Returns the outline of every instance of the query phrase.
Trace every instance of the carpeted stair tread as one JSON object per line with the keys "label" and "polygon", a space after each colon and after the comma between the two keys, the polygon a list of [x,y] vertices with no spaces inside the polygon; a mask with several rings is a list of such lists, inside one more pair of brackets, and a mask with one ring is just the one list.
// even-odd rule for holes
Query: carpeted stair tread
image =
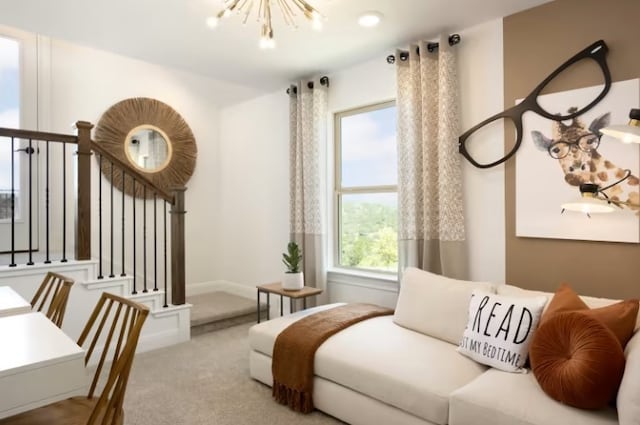
{"label": "carpeted stair tread", "polygon": [[[221,291],[212,292],[189,296],[186,301],[192,305],[191,314],[191,320],[192,334],[199,334],[257,320],[256,319],[256,302],[250,299]],[[265,309],[266,305],[261,305],[261,310]]]}

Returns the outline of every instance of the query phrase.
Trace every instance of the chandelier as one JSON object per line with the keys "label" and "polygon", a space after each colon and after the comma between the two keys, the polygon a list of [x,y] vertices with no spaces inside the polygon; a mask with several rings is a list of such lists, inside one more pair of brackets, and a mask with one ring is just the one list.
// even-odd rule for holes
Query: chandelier
{"label": "chandelier", "polygon": [[272,24],[272,7],[280,9],[286,25],[296,29],[297,25],[295,21],[296,12],[301,12],[307,20],[311,22],[314,29],[318,30],[322,28],[322,22],[323,16],[312,6],[304,0],[223,0],[223,9],[219,11],[216,15],[207,19],[207,24],[212,28],[217,26],[220,19],[231,16],[235,12],[243,17],[242,23],[245,25],[256,4],[257,8],[257,20],[261,26],[261,33],[259,47],[266,49],[275,47],[274,34]]}

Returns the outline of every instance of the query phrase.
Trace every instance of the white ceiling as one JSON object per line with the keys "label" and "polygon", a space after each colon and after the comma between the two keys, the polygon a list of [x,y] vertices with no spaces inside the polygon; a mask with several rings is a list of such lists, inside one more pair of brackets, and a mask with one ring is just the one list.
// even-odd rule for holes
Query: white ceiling
{"label": "white ceiling", "polygon": [[[326,73],[378,56],[382,60],[397,47],[422,37],[432,39],[442,32],[453,32],[544,3],[550,0],[309,0],[326,18],[322,32],[313,31],[308,23],[298,15],[299,30],[293,31],[282,22],[279,9],[274,5],[274,33],[278,48],[271,50],[258,49],[259,27],[253,14],[246,26],[242,26],[241,17],[235,15],[225,20],[213,31],[206,26],[205,19],[220,10],[222,0],[6,0],[0,2],[0,23],[159,64],[187,70],[214,78],[257,88],[261,91],[275,90],[296,79],[318,73]],[[363,29],[355,22],[361,13],[369,10],[379,10],[385,17],[377,29]]]}

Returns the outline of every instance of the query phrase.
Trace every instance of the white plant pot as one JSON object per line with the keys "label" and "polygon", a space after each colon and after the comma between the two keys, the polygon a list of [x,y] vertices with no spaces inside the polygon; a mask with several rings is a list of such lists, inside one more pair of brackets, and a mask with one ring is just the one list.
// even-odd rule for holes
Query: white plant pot
{"label": "white plant pot", "polygon": [[301,290],[304,286],[304,282],[303,271],[298,273],[284,273],[282,280],[282,286],[284,290]]}

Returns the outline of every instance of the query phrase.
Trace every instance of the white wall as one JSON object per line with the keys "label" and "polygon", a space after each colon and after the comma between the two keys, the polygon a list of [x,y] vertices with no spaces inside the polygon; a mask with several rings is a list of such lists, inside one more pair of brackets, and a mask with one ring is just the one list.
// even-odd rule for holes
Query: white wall
{"label": "white wall", "polygon": [[[474,280],[504,283],[506,270],[505,259],[505,217],[504,166],[487,169],[476,168],[463,159],[464,193],[466,224],[470,266],[470,277]],[[459,72],[461,115],[461,131],[465,131],[494,114],[501,112],[504,108],[503,81],[503,57],[502,18],[460,32],[462,40],[459,46],[458,66]],[[500,157],[504,150],[504,129],[501,124],[483,130],[482,136],[487,142],[482,144],[486,152],[495,153],[495,157]]]}
{"label": "white wall", "polygon": [[[118,101],[132,97],[151,97],[166,103],[179,112],[192,129],[198,148],[197,164],[194,174],[187,184],[186,201],[186,277],[188,284],[212,280],[220,275],[220,257],[217,249],[222,246],[215,224],[219,221],[220,195],[217,191],[219,175],[219,115],[221,106],[255,96],[256,90],[226,83],[191,73],[167,68],[114,54],[61,41],[40,37],[40,69],[43,76],[40,104],[40,129],[64,133],[71,133],[71,124],[78,120],[97,122],[104,111]],[[97,219],[94,213],[93,226],[93,250],[97,247]],[[73,213],[68,219],[68,227],[73,226]],[[94,161],[94,172],[97,167]]]}
{"label": "white wall", "polygon": [[[221,113],[221,150],[220,201],[222,210],[220,216],[223,266],[221,280],[248,285],[278,279],[281,272],[280,255],[288,236],[288,100],[282,91],[225,109]],[[471,279],[503,282],[505,273],[504,236],[504,188],[502,167],[489,170],[476,170],[464,161],[463,171]],[[460,32],[463,41],[458,46],[463,130],[503,108],[502,20],[496,20]],[[378,58],[330,75],[329,112],[333,113],[395,98],[395,68],[385,62],[386,52],[381,52]],[[396,285],[385,282],[349,278],[342,275],[330,275],[329,289],[331,301],[366,301],[394,305]],[[503,129],[496,128],[484,134],[492,140],[489,149],[501,150],[503,146]],[[331,151],[333,131],[330,127],[329,147]],[[328,124],[334,125],[331,115]]]}
{"label": "white wall", "polygon": [[281,262],[281,256],[289,239],[289,164],[289,122],[288,109],[289,99],[283,90],[223,109],[221,115],[220,159],[216,181],[219,186],[219,202],[220,214],[214,241],[220,246],[220,273],[216,278],[250,286],[279,280],[284,268]]}

